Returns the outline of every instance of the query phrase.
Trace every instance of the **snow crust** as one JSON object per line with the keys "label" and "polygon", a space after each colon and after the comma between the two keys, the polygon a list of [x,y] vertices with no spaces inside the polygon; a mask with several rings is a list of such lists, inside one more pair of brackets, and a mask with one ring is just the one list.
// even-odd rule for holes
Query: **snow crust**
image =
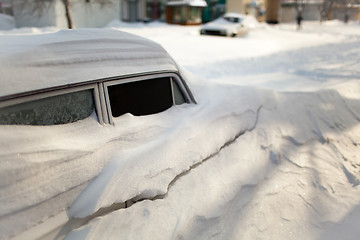
{"label": "snow crust", "polygon": [[[160,114],[138,117],[127,114],[115,119],[115,126],[98,125],[95,114],[87,119],[63,126],[41,127],[20,127],[0,126],[0,168],[1,184],[0,230],[2,239],[19,236],[66,210],[69,221],[61,226],[55,236],[68,239],[121,239],[337,239],[359,239],[360,210],[360,82],[360,36],[359,25],[334,22],[324,24],[305,22],[302,32],[293,24],[270,26],[263,24],[242,38],[225,38],[199,35],[199,27],[171,26],[159,23],[147,24],[119,24],[120,29],[149,38],[161,44],[177,60],[198,104],[176,106]],[[115,29],[118,23],[112,22],[111,27]]]}

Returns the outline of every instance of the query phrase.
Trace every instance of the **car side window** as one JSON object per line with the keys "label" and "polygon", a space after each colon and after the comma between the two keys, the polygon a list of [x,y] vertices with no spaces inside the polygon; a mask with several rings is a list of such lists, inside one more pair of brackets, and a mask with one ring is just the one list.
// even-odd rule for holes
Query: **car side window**
{"label": "car side window", "polygon": [[186,102],[185,98],[177,82],[171,77],[160,77],[158,78],[141,80],[139,81],[135,81],[108,86],[108,91],[111,111],[113,117],[117,117],[130,112],[132,115],[139,116],[158,113],[166,110],[175,104],[178,105]]}
{"label": "car side window", "polygon": [[70,123],[89,117],[93,112],[95,108],[94,106],[93,89],[83,90],[84,91],[73,92],[55,96],[39,99],[5,107],[0,109],[0,124],[7,125],[54,125]]}

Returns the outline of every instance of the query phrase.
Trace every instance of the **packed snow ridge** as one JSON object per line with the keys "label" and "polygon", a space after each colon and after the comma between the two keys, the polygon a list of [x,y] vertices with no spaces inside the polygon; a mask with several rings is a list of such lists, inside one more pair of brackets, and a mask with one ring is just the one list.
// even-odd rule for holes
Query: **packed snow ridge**
{"label": "packed snow ridge", "polygon": [[[70,229],[77,229],[85,225],[97,217],[101,217],[120,209],[124,209],[130,207],[134,204],[147,200],[152,201],[163,199],[166,197],[171,187],[182,177],[188,174],[193,170],[205,162],[211,159],[218,154],[225,148],[229,146],[234,143],[237,139],[247,132],[253,131],[255,128],[258,121],[259,114],[261,107],[257,111],[257,115],[256,120],[253,127],[249,128],[251,129],[242,130],[231,139],[226,142],[221,146],[217,152],[211,154],[207,157],[203,159],[191,166],[186,170],[175,176],[175,178],[168,184],[167,191],[164,193],[153,196],[153,192],[146,190],[138,195],[132,198],[125,201],[126,202],[114,203],[107,207],[103,207],[98,210],[94,213],[90,215],[83,218],[72,218],[64,228],[64,231],[70,231]],[[59,235],[63,235],[62,231]]]}

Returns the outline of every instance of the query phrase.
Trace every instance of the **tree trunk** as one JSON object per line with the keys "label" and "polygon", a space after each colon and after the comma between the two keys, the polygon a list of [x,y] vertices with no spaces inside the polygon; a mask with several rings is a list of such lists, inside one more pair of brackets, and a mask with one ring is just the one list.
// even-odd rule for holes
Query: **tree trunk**
{"label": "tree trunk", "polygon": [[65,6],[66,14],[66,15],[68,26],[69,29],[73,29],[74,26],[73,25],[72,14],[71,16],[70,5],[69,0],[63,0],[64,6]]}

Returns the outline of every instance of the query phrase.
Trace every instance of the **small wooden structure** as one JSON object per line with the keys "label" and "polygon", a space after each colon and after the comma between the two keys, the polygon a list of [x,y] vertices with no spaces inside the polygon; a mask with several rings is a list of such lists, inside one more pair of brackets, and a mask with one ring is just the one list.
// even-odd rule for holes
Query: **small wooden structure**
{"label": "small wooden structure", "polygon": [[202,22],[202,9],[207,6],[207,3],[203,0],[183,0],[179,1],[178,0],[174,1],[169,1],[166,6],[166,22],[170,24],[191,25],[200,25]]}

